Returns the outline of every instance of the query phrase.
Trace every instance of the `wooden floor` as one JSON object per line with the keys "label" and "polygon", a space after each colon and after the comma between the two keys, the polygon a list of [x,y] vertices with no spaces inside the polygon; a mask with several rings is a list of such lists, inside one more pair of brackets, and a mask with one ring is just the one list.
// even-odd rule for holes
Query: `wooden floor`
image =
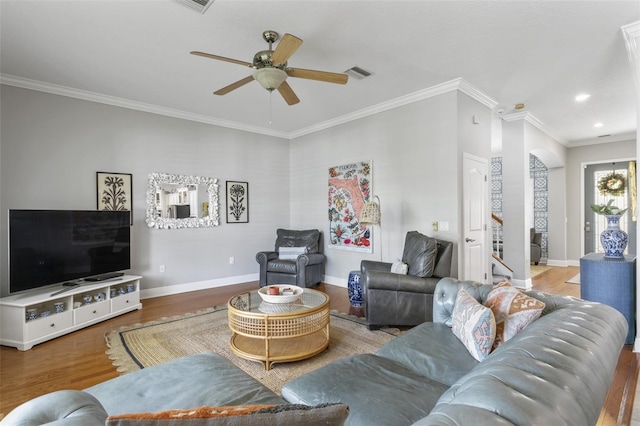
{"label": "wooden floor", "polygon": [[[0,347],[0,419],[14,407],[38,395],[61,389],[83,389],[119,375],[105,354],[106,347],[104,334],[118,327],[179,315],[215,306],[223,306],[233,294],[258,287],[256,282],[143,300],[144,308],[36,346],[31,350],[23,352],[7,347]],[[638,354],[632,353],[631,346],[627,345],[621,354],[614,379],[598,422],[598,426],[629,425],[630,421],[638,368]],[[580,286],[564,282],[579,272],[577,267],[553,268],[533,278],[534,289],[552,293],[579,296]],[[331,309],[358,314],[359,310],[350,307],[346,288],[322,284],[317,288],[331,297]]]}

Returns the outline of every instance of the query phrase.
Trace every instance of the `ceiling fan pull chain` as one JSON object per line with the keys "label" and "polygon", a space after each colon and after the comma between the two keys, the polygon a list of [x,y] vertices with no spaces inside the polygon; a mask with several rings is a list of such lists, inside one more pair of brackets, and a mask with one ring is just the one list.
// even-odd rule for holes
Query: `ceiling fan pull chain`
{"label": "ceiling fan pull chain", "polygon": [[272,123],[272,103],[273,91],[269,91],[269,125],[273,124]]}

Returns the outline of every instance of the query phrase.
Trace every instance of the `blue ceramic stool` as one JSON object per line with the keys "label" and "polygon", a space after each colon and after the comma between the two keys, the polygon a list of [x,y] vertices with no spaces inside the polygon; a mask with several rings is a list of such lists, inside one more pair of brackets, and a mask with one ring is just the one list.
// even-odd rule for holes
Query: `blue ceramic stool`
{"label": "blue ceramic stool", "polygon": [[360,278],[361,276],[360,271],[352,271],[349,273],[348,284],[348,294],[351,306],[356,307],[363,307],[363,302],[362,289],[360,283]]}

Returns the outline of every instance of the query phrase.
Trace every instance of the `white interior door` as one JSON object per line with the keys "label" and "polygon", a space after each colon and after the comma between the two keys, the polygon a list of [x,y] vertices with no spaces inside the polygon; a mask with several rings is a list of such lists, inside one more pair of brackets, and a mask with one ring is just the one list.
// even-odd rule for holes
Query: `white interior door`
{"label": "white interior door", "polygon": [[487,283],[489,279],[488,275],[489,255],[490,251],[487,245],[487,230],[488,212],[487,208],[488,200],[488,160],[465,153],[463,157],[463,233],[462,237],[463,251],[463,279]]}

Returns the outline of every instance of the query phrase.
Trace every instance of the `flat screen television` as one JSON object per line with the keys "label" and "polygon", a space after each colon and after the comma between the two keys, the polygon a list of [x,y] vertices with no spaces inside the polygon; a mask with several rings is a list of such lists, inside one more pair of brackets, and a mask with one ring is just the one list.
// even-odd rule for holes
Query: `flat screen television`
{"label": "flat screen television", "polygon": [[86,279],[98,280],[103,275],[130,269],[130,211],[22,210],[10,209],[8,217],[9,249],[9,292],[15,293],[40,287]]}

